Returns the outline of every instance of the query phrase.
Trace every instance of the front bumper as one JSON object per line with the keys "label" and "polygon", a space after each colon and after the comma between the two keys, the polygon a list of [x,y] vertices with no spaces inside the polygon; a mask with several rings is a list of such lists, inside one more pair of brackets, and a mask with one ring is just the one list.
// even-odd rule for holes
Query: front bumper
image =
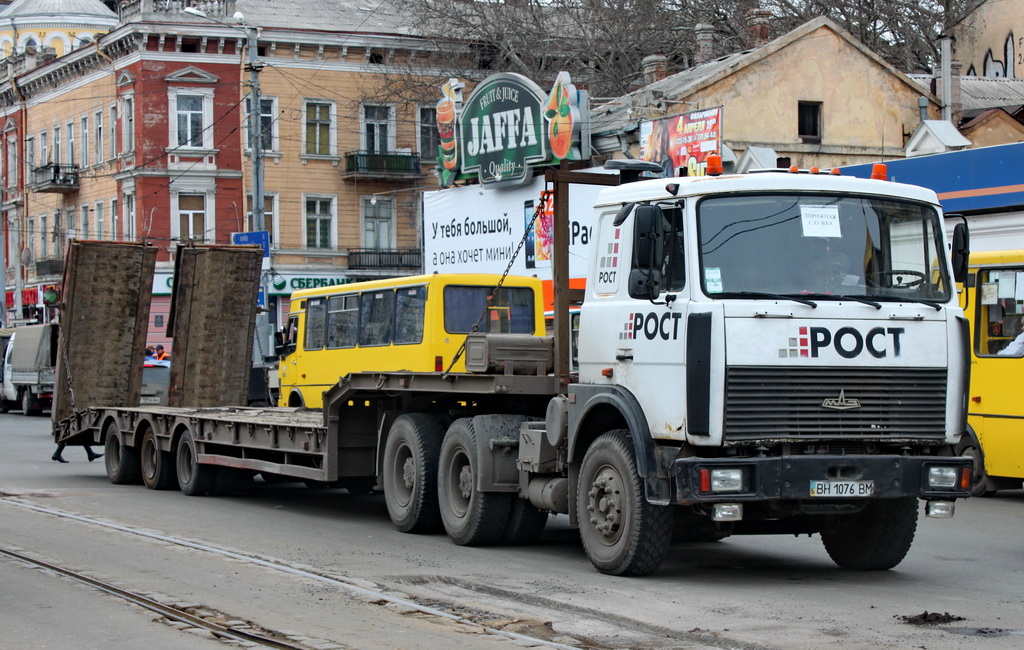
{"label": "front bumper", "polygon": [[[970,496],[970,488],[961,488],[959,480],[953,488],[935,488],[928,485],[929,469],[934,466],[954,468],[959,478],[964,468],[971,469],[971,459],[956,457],[881,455],[809,455],[754,458],[677,458],[671,466],[675,485],[675,504],[783,500],[806,500],[811,498],[810,489],[812,481],[874,481],[874,490],[871,499],[912,497],[930,500],[951,500]],[[743,469],[747,479],[741,491],[721,492],[701,491],[701,470]]]}

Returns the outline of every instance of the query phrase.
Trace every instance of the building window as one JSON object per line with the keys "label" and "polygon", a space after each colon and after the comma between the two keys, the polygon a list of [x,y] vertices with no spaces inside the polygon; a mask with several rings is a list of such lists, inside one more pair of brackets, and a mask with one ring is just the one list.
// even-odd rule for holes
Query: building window
{"label": "building window", "polygon": [[94,132],[95,160],[97,164],[101,163],[103,160],[104,147],[103,149],[103,111],[96,111],[94,118]]}
{"label": "building window", "polygon": [[39,258],[44,259],[48,257],[47,230],[47,217],[41,215],[39,225],[40,225],[39,234]]}
{"label": "building window", "polygon": [[436,123],[436,107],[421,107],[419,110],[419,150],[422,161],[429,161],[435,159],[439,155],[438,150],[440,143],[440,138]]}
{"label": "building window", "polygon": [[105,238],[105,222],[104,205],[103,201],[97,201],[94,206],[95,220],[96,238],[101,240]]}
{"label": "building window", "polygon": [[68,228],[67,232],[69,238],[74,238],[78,237],[77,224],[77,208],[67,208],[67,224]]}
{"label": "building window", "polygon": [[86,116],[81,118],[81,141],[80,145],[81,157],[80,164],[83,169],[89,166],[90,153],[89,142],[88,137],[89,139],[88,117]]}
{"label": "building window", "polygon": [[333,152],[331,133],[333,129],[333,104],[318,102],[306,102],[305,146],[304,150],[306,154],[319,155],[329,155]]}
{"label": "building window", "polygon": [[[17,186],[19,165],[17,139],[15,138],[9,138],[6,143],[7,147],[6,165],[8,178],[7,179],[8,187],[13,188]],[[26,157],[28,154],[28,148],[31,141],[26,141]]]}
{"label": "building window", "polygon": [[305,202],[305,212],[306,248],[314,248],[329,249],[333,247],[334,218],[333,211],[333,198],[324,198],[306,197]]}
{"label": "building window", "polygon": [[[269,234],[271,246],[273,246],[275,241],[275,216],[274,212],[275,196],[264,194],[264,228]],[[251,194],[247,196],[247,226],[249,231],[255,231],[256,227],[253,218],[252,207],[253,209],[253,198]]]}
{"label": "building window", "polygon": [[134,99],[130,95],[122,99],[121,121],[122,125],[122,152],[126,153],[134,150],[134,139],[135,135],[134,122]]}
{"label": "building window", "polygon": [[39,133],[40,151],[40,159],[39,157],[40,166],[44,165],[50,161],[50,153],[48,145],[48,134],[45,130]]}
{"label": "building window", "polygon": [[74,122],[67,122],[67,160],[66,162],[69,166],[77,164],[76,156],[75,137],[76,131]]}
{"label": "building window", "polygon": [[385,153],[391,149],[390,138],[393,132],[391,122],[391,107],[386,105],[364,105],[363,120],[363,150],[378,153]]}
{"label": "building window", "polygon": [[205,206],[205,194],[178,194],[178,237],[181,242],[190,239],[200,242],[206,241]]}
{"label": "building window", "polygon": [[[53,216],[53,229],[50,238],[54,243],[53,249],[55,258],[62,255],[65,247],[65,233],[62,228],[61,219],[61,210],[56,210]],[[69,210],[69,214],[73,214],[73,210]]]}
{"label": "building window", "polygon": [[363,198],[363,247],[373,249],[392,249],[394,246],[392,242],[393,230],[393,202],[388,199]]}
{"label": "building window", "polygon": [[805,143],[821,143],[821,102],[798,102],[798,137]]}
{"label": "building window", "polygon": [[[259,122],[259,135],[263,151],[276,151],[276,122],[275,117],[276,113],[275,109],[276,99],[261,97],[260,101]],[[249,128],[248,119],[246,121],[246,139],[248,148],[252,149],[252,141],[251,137],[248,133]],[[247,116],[250,109],[251,111],[251,99],[246,98],[246,104]]]}
{"label": "building window", "polygon": [[118,210],[119,206],[117,198],[112,198],[110,202],[111,206],[110,215],[111,213],[111,231],[112,239],[116,240],[120,238],[119,222],[120,216]]}
{"label": "building window", "polygon": [[88,205],[82,205],[80,209],[81,211],[81,233],[80,237],[83,239],[88,239],[91,237],[90,232],[90,211]]}
{"label": "building window", "polygon": [[53,138],[52,161],[57,164],[61,164],[62,160],[61,156],[62,152],[61,145],[61,127],[56,125],[53,129]]}
{"label": "building window", "polygon": [[177,129],[176,146],[181,147],[193,147],[198,148],[203,146],[204,138],[204,97],[200,95],[192,95],[178,94],[176,98],[176,125]]}
{"label": "building window", "polygon": [[130,241],[134,241],[136,237],[135,203],[133,194],[124,194],[123,213],[123,227],[125,238]]}
{"label": "building window", "polygon": [[109,144],[108,160],[112,160],[116,158],[117,152],[117,137],[115,128],[117,123],[117,105],[111,105],[109,111],[110,116],[108,140]]}
{"label": "building window", "polygon": [[27,137],[25,143],[25,174],[27,180],[31,181],[32,177],[32,171],[36,165],[35,156],[35,139],[32,137]]}

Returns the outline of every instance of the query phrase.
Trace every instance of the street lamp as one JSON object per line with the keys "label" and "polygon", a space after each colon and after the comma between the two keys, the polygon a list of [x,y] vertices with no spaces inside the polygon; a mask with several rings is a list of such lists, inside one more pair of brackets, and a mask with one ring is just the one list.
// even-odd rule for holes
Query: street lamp
{"label": "street lamp", "polygon": [[[248,122],[252,164],[253,213],[253,230],[262,231],[266,229],[264,206],[265,197],[263,168],[264,158],[263,142],[260,124],[260,95],[259,74],[263,67],[257,58],[257,39],[259,28],[254,26],[230,24],[208,16],[205,12],[194,7],[182,8],[183,13],[193,15],[227,27],[244,31],[247,38],[248,61],[247,66],[250,73],[250,103],[248,115]],[[234,12],[233,19],[238,22],[244,21],[242,12]]]}

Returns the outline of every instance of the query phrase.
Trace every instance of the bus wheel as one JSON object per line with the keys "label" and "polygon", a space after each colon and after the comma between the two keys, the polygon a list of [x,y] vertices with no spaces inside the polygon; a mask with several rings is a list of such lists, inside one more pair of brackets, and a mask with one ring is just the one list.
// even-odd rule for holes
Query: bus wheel
{"label": "bus wheel", "polygon": [[399,531],[410,533],[435,532],[441,527],[437,501],[437,469],[438,455],[444,431],[442,424],[434,415],[422,413],[399,415],[390,429],[384,451],[383,480],[385,499],[391,520]]}
{"label": "bus wheel", "polygon": [[115,423],[111,422],[106,425],[104,432],[104,460],[106,472],[111,483],[116,484],[136,484],[141,482],[141,473],[139,456],[136,449],[125,446],[120,430]]}
{"label": "bus wheel", "polygon": [[821,536],[825,549],[836,564],[844,569],[866,571],[891,569],[900,563],[909,551],[915,535],[919,508],[917,499],[912,498],[878,500],[871,502],[860,513],[838,516],[821,530]]}
{"label": "bus wheel", "polygon": [[160,450],[156,435],[152,428],[147,428],[143,436],[140,451],[140,456],[143,482],[148,489],[161,490],[170,489],[175,483],[175,474],[172,459],[170,453]]}
{"label": "bus wheel", "polygon": [[437,485],[440,513],[445,529],[452,541],[461,546],[489,545],[500,541],[507,524],[513,495],[507,492],[484,492],[477,489],[475,479],[478,440],[471,418],[461,418],[452,423],[445,436],[441,447]]}
{"label": "bus wheel", "polygon": [[656,570],[667,554],[672,532],[672,509],[668,506],[657,506],[646,502],[643,483],[637,472],[635,453],[626,429],[604,433],[588,448],[581,467],[577,496],[577,513],[583,545],[592,564],[603,573],[614,575],[647,575]]}
{"label": "bus wheel", "polygon": [[955,449],[956,456],[970,458],[972,462],[972,476],[971,495],[977,497],[984,497],[994,495],[996,490],[991,487],[991,482],[985,471],[983,453],[979,443],[971,431],[967,431],[961,438]]}
{"label": "bus wheel", "polygon": [[176,454],[176,465],[178,485],[182,493],[188,496],[202,496],[208,494],[212,488],[217,470],[216,466],[203,465],[198,462],[198,455],[195,442],[191,432],[186,430],[182,435],[178,443]]}

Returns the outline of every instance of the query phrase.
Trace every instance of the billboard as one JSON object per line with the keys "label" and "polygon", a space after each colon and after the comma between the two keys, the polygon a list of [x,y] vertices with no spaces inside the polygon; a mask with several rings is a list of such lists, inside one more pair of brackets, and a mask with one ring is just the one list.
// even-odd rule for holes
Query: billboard
{"label": "billboard", "polygon": [[662,165],[664,177],[677,176],[679,168],[685,168],[687,176],[705,176],[707,155],[722,151],[722,106],[641,122],[640,128],[640,159]]}

